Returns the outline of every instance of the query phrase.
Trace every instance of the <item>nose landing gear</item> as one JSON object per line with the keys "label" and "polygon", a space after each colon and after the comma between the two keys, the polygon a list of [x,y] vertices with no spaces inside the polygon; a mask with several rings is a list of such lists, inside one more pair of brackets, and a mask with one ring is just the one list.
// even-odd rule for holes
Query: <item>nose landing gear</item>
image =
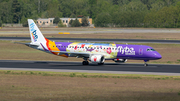
{"label": "nose landing gear", "polygon": [[145,67],[149,65],[146,63],[150,60],[144,60],[145,63],[144,64]]}

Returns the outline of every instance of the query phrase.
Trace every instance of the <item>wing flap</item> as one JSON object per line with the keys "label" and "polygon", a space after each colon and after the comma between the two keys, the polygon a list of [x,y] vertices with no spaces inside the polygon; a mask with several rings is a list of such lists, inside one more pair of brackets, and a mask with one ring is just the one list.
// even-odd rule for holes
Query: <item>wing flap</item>
{"label": "wing flap", "polygon": [[75,56],[84,57],[88,57],[86,58],[90,57],[91,54],[90,53],[78,52],[74,52],[60,51],[50,51],[53,52],[59,52],[59,54],[57,55],[68,54],[71,56]]}

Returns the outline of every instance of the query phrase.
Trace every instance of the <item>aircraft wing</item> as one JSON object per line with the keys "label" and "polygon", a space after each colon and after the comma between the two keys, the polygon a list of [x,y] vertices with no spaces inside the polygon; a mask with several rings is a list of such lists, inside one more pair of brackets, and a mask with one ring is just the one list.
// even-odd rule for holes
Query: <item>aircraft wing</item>
{"label": "aircraft wing", "polygon": [[68,54],[71,56],[85,57],[89,58],[91,54],[92,53],[79,52],[74,52],[60,51],[50,51],[53,52],[59,52],[59,54],[57,55]]}

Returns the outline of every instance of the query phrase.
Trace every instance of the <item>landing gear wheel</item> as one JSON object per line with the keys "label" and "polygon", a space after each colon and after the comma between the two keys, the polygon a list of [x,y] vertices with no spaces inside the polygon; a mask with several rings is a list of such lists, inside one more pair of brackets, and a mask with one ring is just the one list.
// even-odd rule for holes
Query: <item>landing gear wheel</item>
{"label": "landing gear wheel", "polygon": [[90,62],[86,61],[86,65],[89,65],[89,63]]}
{"label": "landing gear wheel", "polygon": [[98,63],[98,65],[104,65],[104,63]]}
{"label": "landing gear wheel", "polygon": [[82,64],[85,65],[89,65],[89,62],[87,61],[83,61]]}
{"label": "landing gear wheel", "polygon": [[145,67],[149,65],[147,64],[146,62],[144,65]]}
{"label": "landing gear wheel", "polygon": [[149,65],[146,63],[150,60],[144,60],[145,63],[144,64],[145,67]]}

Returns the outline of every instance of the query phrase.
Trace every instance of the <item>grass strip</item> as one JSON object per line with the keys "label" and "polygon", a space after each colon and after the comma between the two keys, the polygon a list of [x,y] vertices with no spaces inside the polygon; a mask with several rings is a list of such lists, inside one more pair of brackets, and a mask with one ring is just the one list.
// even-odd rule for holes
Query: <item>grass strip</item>
{"label": "grass strip", "polygon": [[158,75],[153,75],[137,74],[118,74],[102,73],[85,73],[75,72],[77,73],[71,72],[57,72],[41,71],[27,71],[11,70],[0,70],[0,75],[4,74],[15,75],[31,75],[46,76],[55,76],[70,77],[74,77],[89,78],[117,78],[132,79],[149,79],[164,80],[180,80],[180,76],[174,76]]}

